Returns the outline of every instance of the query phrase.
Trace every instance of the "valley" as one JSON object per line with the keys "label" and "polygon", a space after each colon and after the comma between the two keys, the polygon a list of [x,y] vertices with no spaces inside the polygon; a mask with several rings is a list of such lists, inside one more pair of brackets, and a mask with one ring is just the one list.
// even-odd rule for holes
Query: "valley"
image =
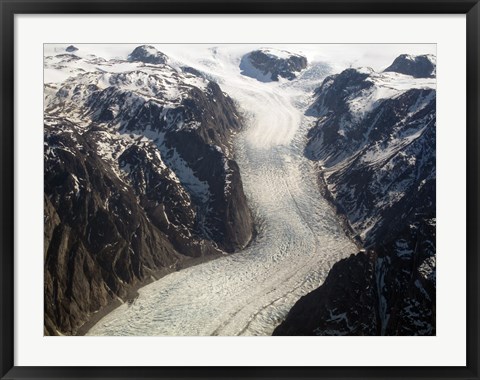
{"label": "valley", "polygon": [[314,164],[303,155],[307,130],[311,122],[303,113],[310,95],[286,82],[263,83],[235,72],[235,62],[231,62],[231,71],[219,76],[222,88],[237,101],[248,120],[245,129],[235,137],[235,153],[248,201],[253,210],[258,230],[257,236],[246,249],[240,252],[171,274],[141,289],[140,295],[132,305],[124,304],[105,317],[87,333],[93,335],[270,335],[275,327],[284,317],[297,299],[320,285],[335,262],[356,252],[356,247],[344,233],[331,206],[316,192],[317,176]]}
{"label": "valley", "polygon": [[307,45],[291,46],[292,51],[244,44],[206,45],[165,44],[159,50],[153,45],[97,45],[46,46],[45,56],[45,87],[44,144],[45,170],[45,335],[131,336],[398,335],[435,335],[435,314],[436,58],[434,54],[413,55],[397,53],[404,47],[391,45],[383,55],[362,56],[376,68],[353,66],[364,46]]}

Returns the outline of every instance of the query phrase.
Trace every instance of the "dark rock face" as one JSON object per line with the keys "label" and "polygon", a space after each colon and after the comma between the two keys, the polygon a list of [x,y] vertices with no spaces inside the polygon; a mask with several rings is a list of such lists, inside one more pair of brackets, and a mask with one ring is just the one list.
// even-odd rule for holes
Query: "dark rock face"
{"label": "dark rock face", "polygon": [[249,53],[242,58],[240,68],[242,70],[242,74],[253,77],[261,81],[278,81],[280,77],[290,80],[296,79],[296,74],[307,67],[307,59],[303,56],[283,51],[278,51],[266,49],[261,49]]}
{"label": "dark rock face", "polygon": [[[196,229],[198,233],[215,242],[225,251],[230,252],[243,248],[252,236],[252,224],[251,215],[245,198],[237,164],[231,157],[231,133],[241,129],[241,120],[230,98],[226,98],[217,84],[210,82],[205,93],[197,89],[192,89],[189,96],[175,109],[169,109],[170,119],[159,120],[156,116],[163,112],[163,108],[153,104],[147,104],[140,109],[135,117],[126,124],[125,131],[139,133],[148,124],[151,130],[165,133],[159,147],[167,165],[174,170],[181,171],[177,164],[177,156],[195,173],[199,183],[192,183],[187,174],[180,173],[179,179],[187,189],[191,188],[192,201],[197,207]],[[172,129],[169,120],[180,122],[184,125],[194,125],[199,122],[200,127]],[[209,194],[194,191],[203,183]]]}
{"label": "dark rock face", "polygon": [[69,45],[65,50],[68,52],[74,52],[80,50],[77,48],[73,45]]}
{"label": "dark rock face", "polygon": [[104,306],[114,296],[125,297],[128,285],[133,285],[151,275],[160,268],[175,265],[181,258],[165,235],[149,221],[147,213],[138,203],[135,195],[97,155],[93,154],[94,147],[89,139],[75,132],[75,127],[67,122],[45,125],[45,324],[46,330],[49,334],[74,332],[89,314]]}
{"label": "dark rock face", "polygon": [[[275,331],[275,335],[435,335],[435,223],[436,190],[435,151],[436,121],[435,90],[430,88],[415,88],[413,81],[411,90],[393,91],[395,84],[391,77],[368,70],[349,70],[327,78],[316,92],[316,99],[308,112],[318,117],[317,123],[310,131],[305,153],[310,159],[318,161],[325,192],[356,233],[358,241],[364,245],[367,251],[338,262],[332,269],[323,285],[298,301],[285,320]],[[379,99],[377,93],[388,95]]]}
{"label": "dark rock face", "polygon": [[[50,85],[45,89],[47,95],[45,117],[45,334],[73,334],[95,312],[117,297],[125,299],[130,289],[165,270],[174,270],[193,258],[217,256],[243,248],[253,236],[253,223],[243,190],[240,174],[232,152],[232,135],[242,127],[242,120],[232,100],[224,94],[216,83],[206,81],[205,87],[196,87],[187,83],[188,78],[165,66],[166,76],[177,83],[167,85],[159,75],[142,72],[111,74],[108,87],[102,88],[96,85],[100,73],[85,73],[58,86]],[[174,91],[180,93],[178,98],[167,97]]]}
{"label": "dark rock face", "polygon": [[416,78],[431,78],[436,76],[436,60],[434,56],[428,55],[422,55],[414,56],[403,54],[395,59],[391,66],[384,70],[386,72],[395,72],[403,74],[410,75]]}
{"label": "dark rock face", "polygon": [[148,45],[143,45],[135,48],[132,52],[128,57],[128,61],[135,61],[147,63],[152,64],[166,64],[168,57],[164,54],[160,52],[152,46]]}

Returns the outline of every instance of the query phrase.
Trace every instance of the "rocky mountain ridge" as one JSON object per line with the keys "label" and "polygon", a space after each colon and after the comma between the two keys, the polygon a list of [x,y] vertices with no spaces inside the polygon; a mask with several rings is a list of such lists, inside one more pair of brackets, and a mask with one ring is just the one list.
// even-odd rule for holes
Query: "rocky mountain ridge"
{"label": "rocky mountain ridge", "polygon": [[[435,82],[430,79],[419,79],[396,72],[377,73],[370,69],[346,69],[340,74],[327,77],[315,93],[315,100],[307,112],[317,118],[316,124],[309,132],[305,155],[318,163],[324,189],[340,214],[344,216],[357,235],[357,241],[366,248],[362,252],[336,264],[323,285],[297,302],[285,320],[275,331],[275,335],[435,335],[435,298],[436,152],[436,97]],[[424,61],[412,59],[421,69]]]}
{"label": "rocky mountain ridge", "polygon": [[[234,159],[231,139],[242,127],[242,118],[233,102],[215,83],[191,73],[184,72],[164,63],[140,62],[138,47],[129,57],[129,61],[103,60],[97,57],[80,58],[73,54],[45,58],[45,64],[48,69],[63,70],[74,75],[59,83],[46,83],[45,91],[45,224],[45,334],[73,334],[89,316],[117,297],[125,297],[130,288],[167,268],[175,268],[194,257],[218,256],[241,249],[250,241],[253,233],[253,221],[243,190],[239,169]],[[148,49],[149,56],[162,57],[162,53]]]}

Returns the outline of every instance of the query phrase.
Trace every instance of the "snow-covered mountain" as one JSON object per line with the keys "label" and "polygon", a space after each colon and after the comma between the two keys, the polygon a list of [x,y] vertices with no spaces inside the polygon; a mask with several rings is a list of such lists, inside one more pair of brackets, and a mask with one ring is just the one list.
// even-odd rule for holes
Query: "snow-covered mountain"
{"label": "snow-covered mountain", "polygon": [[130,55],[129,53],[128,60],[134,62],[140,62],[154,64],[166,64],[168,59],[166,55],[159,51],[155,47],[148,45],[141,45],[134,49]]}
{"label": "snow-covered mountain", "polygon": [[[367,246],[380,238],[384,239],[387,232],[392,234],[403,228],[403,221],[397,215],[408,219],[411,212],[419,212],[424,207],[431,207],[425,198],[431,196],[435,183],[436,93],[434,80],[420,80],[397,73],[376,73],[369,69],[348,69],[337,75],[328,77],[317,91],[317,97],[309,111],[317,115],[318,121],[309,133],[309,140],[306,147],[306,155],[320,164],[323,169],[323,176],[328,190],[343,213],[347,215],[350,222]],[[418,193],[426,196],[410,196]]]}
{"label": "snow-covered mountain", "polygon": [[388,72],[395,72],[404,74],[412,76],[416,78],[434,78],[436,75],[436,56],[430,54],[413,56],[408,54],[402,54],[394,60],[391,66],[390,66],[383,71]]}
{"label": "snow-covered mountain", "polygon": [[285,322],[276,330],[276,334],[316,334],[321,335],[372,334],[406,335],[435,333],[434,305],[435,301],[435,267],[436,109],[435,79],[415,78],[425,65],[422,57],[409,57],[412,76],[395,71],[405,56],[400,56],[384,73],[378,73],[370,69],[347,69],[339,74],[327,77],[315,93],[315,100],[307,112],[318,119],[309,133],[305,153],[309,158],[318,162],[323,193],[329,198],[346,221],[359,242],[366,248],[366,252],[339,262],[332,270],[324,286],[298,302]]}
{"label": "snow-covered mountain", "polygon": [[296,78],[299,73],[307,67],[307,59],[303,55],[292,53],[287,51],[269,48],[263,48],[248,53],[243,56],[240,64],[240,68],[243,75],[249,76],[263,82],[276,81],[280,78],[284,78],[288,80],[292,80]]}
{"label": "snow-covered mountain", "polygon": [[[95,56],[78,57],[75,51],[46,57],[45,112],[45,277],[46,333],[73,333],[94,312],[114,297],[125,297],[131,287],[169,268],[180,266],[191,257],[215,256],[241,249],[250,241],[253,231],[252,217],[246,201],[238,166],[233,157],[232,138],[242,128],[243,122],[234,102],[215,83],[193,73],[166,64],[166,56],[148,46],[140,46],[129,55],[128,60],[105,60]],[[91,286],[92,293],[84,292]]]}

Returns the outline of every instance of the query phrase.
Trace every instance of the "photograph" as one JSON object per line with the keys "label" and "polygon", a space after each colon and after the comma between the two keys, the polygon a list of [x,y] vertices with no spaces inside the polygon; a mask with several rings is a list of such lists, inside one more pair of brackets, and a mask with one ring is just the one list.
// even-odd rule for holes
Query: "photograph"
{"label": "photograph", "polygon": [[324,43],[320,44],[264,43],[85,43],[69,42],[43,44],[43,188],[44,253],[43,282],[43,335],[55,336],[436,336],[436,79],[437,47],[436,43]]}

